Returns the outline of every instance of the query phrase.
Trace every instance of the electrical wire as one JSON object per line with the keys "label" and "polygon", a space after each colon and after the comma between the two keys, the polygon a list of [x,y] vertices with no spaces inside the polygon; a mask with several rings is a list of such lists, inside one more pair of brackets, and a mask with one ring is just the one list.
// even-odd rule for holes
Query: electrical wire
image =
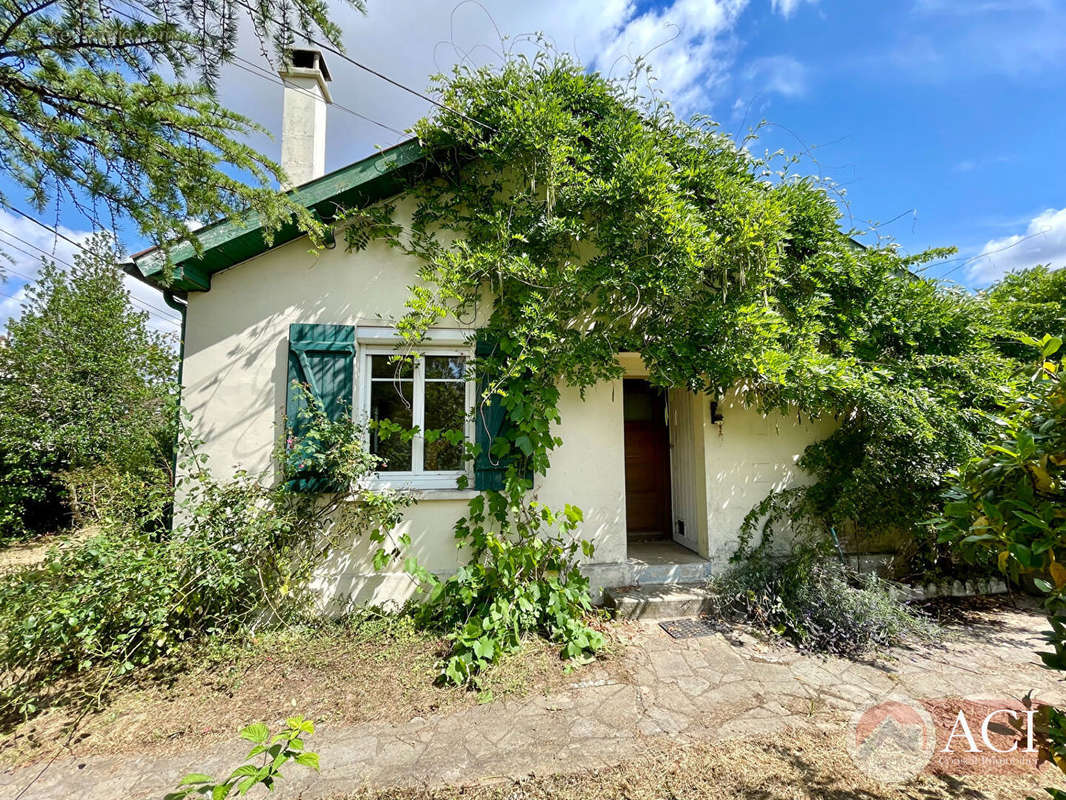
{"label": "electrical wire", "polygon": [[1049,230],[1045,229],[1022,237],[1008,245],[988,252],[983,252],[973,256],[947,260],[933,263],[928,265],[921,270],[923,273],[928,270],[939,265],[945,265],[959,260],[961,263],[936,277],[942,279],[962,268],[985,257],[999,253],[1013,248],[1030,239],[1047,234]]}
{"label": "electrical wire", "polygon": [[[253,62],[238,55],[233,55],[232,65],[248,73],[277,85],[295,90],[313,97],[318,97],[310,92],[289,82],[284,81]],[[406,132],[379,121],[367,115],[335,101],[329,105],[388,131],[401,136],[407,136]],[[144,12],[160,22],[165,21],[148,8],[133,0],[120,0],[131,8]],[[136,21],[136,17],[109,5],[108,9],[121,16]]]}
{"label": "electrical wire", "polygon": [[[38,259],[43,256],[74,270],[74,265],[25,239],[7,231],[0,230],[0,234],[10,237],[39,252],[32,253],[16,245],[4,242],[5,246],[33,259]],[[166,310],[135,297],[130,296],[130,301],[145,311],[160,314],[165,321],[177,324],[177,317]],[[84,247],[55,229],[6,204],[4,205],[63,239],[84,252]],[[0,268],[17,275],[28,281],[35,279],[13,268]]]}
{"label": "electrical wire", "polygon": [[334,46],[316,39],[305,33],[294,28],[288,24],[254,9],[241,0],[233,0],[236,4],[241,6],[254,16],[263,16],[273,23],[298,36],[360,69],[388,83],[464,120],[480,126],[492,132],[499,132],[493,126],[476,119],[396,80],[383,73],[352,58]]}

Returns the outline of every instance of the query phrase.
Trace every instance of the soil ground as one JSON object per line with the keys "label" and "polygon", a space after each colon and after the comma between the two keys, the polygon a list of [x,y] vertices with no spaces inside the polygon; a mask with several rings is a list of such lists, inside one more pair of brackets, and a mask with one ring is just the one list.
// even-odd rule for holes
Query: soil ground
{"label": "soil ground", "polygon": [[[416,717],[453,712],[492,700],[558,692],[580,679],[580,669],[569,673],[556,648],[539,639],[528,639],[521,651],[507,656],[486,677],[482,693],[436,684],[437,664],[447,648],[447,640],[419,631],[405,618],[370,616],[198,646],[184,654],[139,675],[136,679],[104,689],[101,704],[81,719],[68,746],[69,725],[78,717],[102,676],[89,674],[60,686],[42,702],[43,713],[0,729],[0,770],[37,763],[63,751],[80,756],[105,755],[134,751],[159,756],[189,746],[232,741],[240,728],[252,721],[279,719],[297,713],[327,728],[369,722],[399,723]],[[599,662],[613,677],[622,667],[610,647]]]}
{"label": "soil ground", "polygon": [[458,787],[366,790],[345,796],[344,800],[557,800],[766,800],[773,798],[837,800],[935,800],[997,798],[1012,800],[1044,795],[1043,786],[1063,785],[1063,778],[1056,768],[1047,765],[1037,773],[1021,775],[953,775],[926,773],[902,784],[886,784],[866,776],[851,763],[842,734],[791,728],[777,734],[713,742],[658,744],[643,756],[607,768]]}

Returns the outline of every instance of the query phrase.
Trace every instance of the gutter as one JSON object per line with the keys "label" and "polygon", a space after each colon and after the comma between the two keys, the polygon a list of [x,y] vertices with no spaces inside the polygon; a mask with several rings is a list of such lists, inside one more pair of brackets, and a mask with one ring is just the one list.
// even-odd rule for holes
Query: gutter
{"label": "gutter", "polygon": [[172,472],[172,484],[176,486],[177,478],[177,467],[180,436],[181,417],[183,382],[183,373],[185,350],[187,319],[187,301],[178,298],[172,290],[164,289],[162,293],[165,304],[179,313],[181,320],[179,345],[177,379],[177,392],[175,412],[175,439],[171,462]]}

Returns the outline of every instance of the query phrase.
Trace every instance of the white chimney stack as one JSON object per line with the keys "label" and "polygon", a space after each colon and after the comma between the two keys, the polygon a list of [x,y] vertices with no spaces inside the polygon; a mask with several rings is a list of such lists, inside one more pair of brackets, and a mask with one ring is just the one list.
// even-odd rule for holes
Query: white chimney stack
{"label": "white chimney stack", "polygon": [[325,171],[325,156],[326,108],[332,101],[328,86],[331,77],[319,50],[292,49],[289,60],[278,73],[284,84],[284,93],[281,150],[281,165],[289,180],[282,185],[282,189],[290,189],[322,176]]}

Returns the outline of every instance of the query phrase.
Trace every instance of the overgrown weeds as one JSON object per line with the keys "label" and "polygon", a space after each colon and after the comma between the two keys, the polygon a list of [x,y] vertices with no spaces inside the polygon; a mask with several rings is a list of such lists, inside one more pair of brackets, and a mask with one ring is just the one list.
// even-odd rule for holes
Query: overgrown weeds
{"label": "overgrown weeds", "polygon": [[803,546],[786,555],[777,556],[761,553],[736,563],[731,570],[711,583],[716,599],[715,615],[727,621],[748,623],[758,630],[785,639],[802,651],[830,654],[853,658],[912,639],[930,639],[936,635],[937,627],[930,619],[904,602],[897,586],[874,575],[857,573],[831,558],[823,549]]}
{"label": "overgrown weeds", "polygon": [[[399,543],[386,543],[387,531],[396,524],[407,499],[391,491],[356,490],[366,502],[344,503],[350,489],[377,467],[377,460],[362,448],[363,430],[349,418],[333,421],[314,405],[305,412],[302,441],[286,440],[281,458],[282,480],[271,485],[243,472],[224,482],[211,477],[194,449],[184,466],[174,531],[145,529],[145,519],[137,503],[108,502],[99,535],[50,552],[38,569],[26,570],[0,583],[0,714],[32,715],[50,684],[76,673],[102,674],[102,684],[171,655],[185,641],[258,627],[298,617],[311,606],[307,583],[313,569],[339,536],[361,533],[379,544],[386,562],[398,552]],[[312,470],[344,491],[308,494],[293,490],[292,483]]]}
{"label": "overgrown weeds", "polygon": [[[440,661],[451,647],[442,634],[421,629],[409,615],[363,609],[337,621],[309,616],[281,627],[236,631],[184,643],[169,655],[110,684],[79,724],[73,751],[79,756],[136,752],[159,753],[185,748],[193,741],[202,746],[231,740],[236,726],[252,720],[276,720],[300,712],[328,727],[376,722],[402,725],[415,718],[471,707],[490,698],[498,700],[522,697],[530,693],[554,693],[588,676],[569,674],[555,647],[534,636],[523,639],[519,651],[504,655],[482,678],[482,692],[434,682]],[[31,719],[8,718],[0,729],[0,769],[46,759],[60,748],[87,692],[99,686],[104,670],[68,674],[50,685],[37,713]],[[609,656],[597,665],[597,676],[617,674],[622,662]]]}

